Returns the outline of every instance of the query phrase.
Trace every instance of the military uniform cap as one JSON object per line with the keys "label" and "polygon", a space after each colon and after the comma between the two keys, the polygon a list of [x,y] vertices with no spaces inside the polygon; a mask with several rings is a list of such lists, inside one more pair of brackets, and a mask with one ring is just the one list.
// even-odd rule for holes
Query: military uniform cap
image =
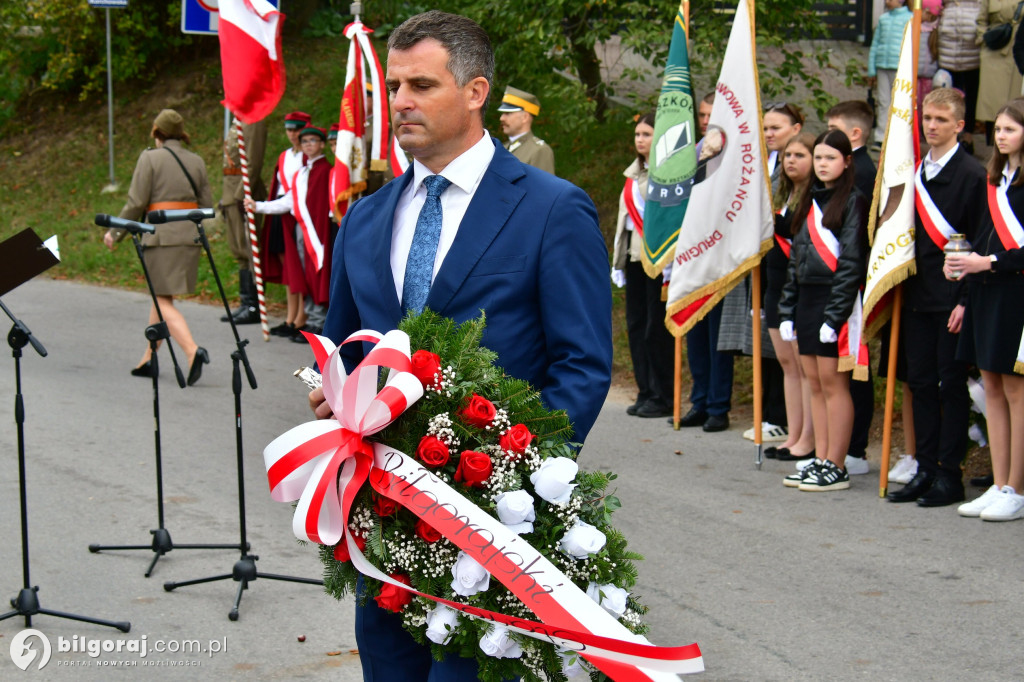
{"label": "military uniform cap", "polygon": [[285,127],[291,129],[302,128],[311,125],[312,120],[310,115],[304,112],[298,111],[289,113],[285,117]]}
{"label": "military uniform cap", "polygon": [[511,86],[507,86],[498,111],[502,113],[520,111],[525,111],[534,116],[539,115],[540,109],[540,104],[539,100],[535,95]]}
{"label": "military uniform cap", "polygon": [[154,131],[159,130],[166,137],[170,139],[177,139],[184,136],[184,124],[183,119],[179,113],[172,109],[163,109],[157,116],[154,121],[153,126]]}
{"label": "military uniform cap", "polygon": [[325,131],[321,128],[312,125],[308,125],[299,132],[299,138],[309,135],[317,135],[322,141],[326,141],[327,136]]}

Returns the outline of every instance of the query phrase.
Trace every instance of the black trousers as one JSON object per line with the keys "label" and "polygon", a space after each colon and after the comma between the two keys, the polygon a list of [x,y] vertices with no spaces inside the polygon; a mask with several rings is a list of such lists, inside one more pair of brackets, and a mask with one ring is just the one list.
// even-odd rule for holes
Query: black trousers
{"label": "black trousers", "polygon": [[652,401],[670,409],[673,404],[674,378],[674,338],[665,326],[666,304],[661,300],[662,276],[652,279],[647,276],[641,263],[629,261],[626,268],[625,314],[629,344],[634,374],[638,389],[637,403]]}
{"label": "black trousers", "polygon": [[873,374],[869,366],[869,375],[867,381],[850,380],[850,390],[854,411],[853,427],[847,452],[851,455],[862,458],[866,457],[866,448],[868,443],[871,425],[874,413],[874,393]]}
{"label": "black trousers", "polygon": [[956,360],[956,348],[959,335],[947,331],[949,312],[917,312],[904,308],[901,329],[907,353],[908,384],[913,394],[914,424],[917,441],[917,455],[919,470],[934,475],[947,475],[958,481],[962,478],[961,465],[967,452],[970,400],[967,386],[968,372],[967,364]]}

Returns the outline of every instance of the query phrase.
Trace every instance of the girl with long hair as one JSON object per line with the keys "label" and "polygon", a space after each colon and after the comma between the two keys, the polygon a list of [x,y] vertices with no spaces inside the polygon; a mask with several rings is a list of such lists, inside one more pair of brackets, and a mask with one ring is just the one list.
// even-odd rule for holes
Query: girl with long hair
{"label": "girl with long hair", "polygon": [[1016,99],[1000,108],[995,116],[994,133],[995,148],[988,166],[988,209],[972,252],[947,255],[944,267],[945,276],[953,281],[967,274],[969,291],[958,349],[959,358],[973,363],[980,369],[985,389],[986,414],[994,483],[981,497],[958,507],[959,515],[993,521],[1006,521],[1024,518],[1024,445],[1024,305],[1024,228],[1024,175],[1020,172],[1024,157],[1024,101]]}
{"label": "girl with long hair", "polygon": [[866,229],[868,210],[866,198],[856,189],[850,141],[842,131],[832,130],[821,134],[815,141],[813,152],[814,179],[810,191],[802,198],[796,214],[803,223],[793,240],[786,281],[779,306],[781,339],[797,341],[802,366],[811,388],[811,412],[817,458],[802,471],[785,478],[784,485],[814,492],[849,488],[849,475],[844,465],[853,424],[853,406],[849,391],[850,367],[840,367],[839,336],[845,323],[860,310],[857,304],[865,277],[867,249]]}

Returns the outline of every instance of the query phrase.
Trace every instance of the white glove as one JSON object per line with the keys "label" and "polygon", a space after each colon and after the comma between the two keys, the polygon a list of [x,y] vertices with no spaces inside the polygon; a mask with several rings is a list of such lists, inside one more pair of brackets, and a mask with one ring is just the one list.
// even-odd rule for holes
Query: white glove
{"label": "white glove", "polygon": [[662,271],[663,284],[668,284],[671,279],[673,268],[673,264],[671,261]]}
{"label": "white glove", "polygon": [[611,279],[614,285],[619,288],[623,288],[626,283],[626,279],[624,270],[618,269],[612,269],[611,274]]}
{"label": "white glove", "polygon": [[780,335],[783,341],[790,342],[796,340],[796,335],[793,322],[789,320],[781,321],[779,329]]}
{"label": "white glove", "polygon": [[837,342],[838,338],[836,331],[831,328],[827,323],[823,323],[819,331],[819,339],[821,343],[832,343]]}

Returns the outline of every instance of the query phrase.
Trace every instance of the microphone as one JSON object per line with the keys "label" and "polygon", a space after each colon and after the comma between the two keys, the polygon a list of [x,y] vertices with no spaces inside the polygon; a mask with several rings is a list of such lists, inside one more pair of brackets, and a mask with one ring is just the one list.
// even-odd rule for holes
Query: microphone
{"label": "microphone", "polygon": [[133,234],[138,234],[147,233],[151,234],[155,232],[155,228],[151,225],[139,223],[111,216],[107,214],[97,214],[95,217],[95,224],[103,227],[126,230]]}
{"label": "microphone", "polygon": [[206,219],[212,219],[216,216],[213,208],[198,208],[196,209],[175,209],[150,211],[148,214],[148,222],[155,224],[187,220],[194,222],[200,222]]}

